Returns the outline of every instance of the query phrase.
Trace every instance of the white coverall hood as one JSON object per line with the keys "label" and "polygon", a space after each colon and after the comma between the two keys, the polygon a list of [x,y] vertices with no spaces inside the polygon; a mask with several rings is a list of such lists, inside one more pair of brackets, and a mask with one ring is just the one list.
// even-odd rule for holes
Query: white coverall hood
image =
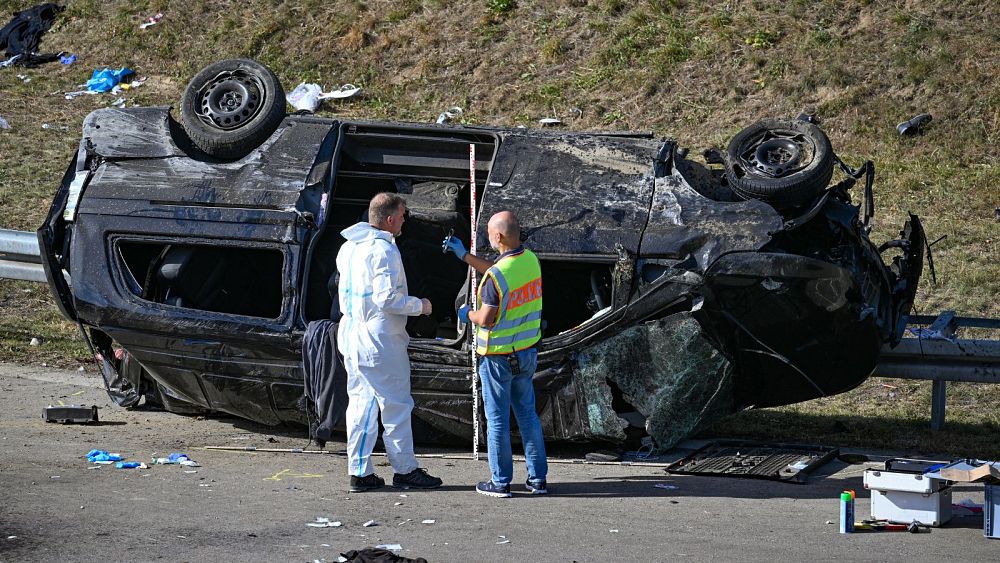
{"label": "white coverall hood", "polygon": [[401,258],[391,234],[362,221],[340,232],[347,240],[338,252],[337,267],[340,274],[338,297],[343,317],[338,328],[338,347],[343,356],[348,378],[349,405],[347,411],[349,470],[350,475],[365,476],[373,472],[370,456],[377,437],[379,410],[385,431],[383,439],[390,462],[396,473],[408,473],[418,467],[414,456],[410,418],[413,402],[410,392],[410,371],[407,349],[409,338],[405,330],[407,317],[422,314],[421,299],[409,295]]}

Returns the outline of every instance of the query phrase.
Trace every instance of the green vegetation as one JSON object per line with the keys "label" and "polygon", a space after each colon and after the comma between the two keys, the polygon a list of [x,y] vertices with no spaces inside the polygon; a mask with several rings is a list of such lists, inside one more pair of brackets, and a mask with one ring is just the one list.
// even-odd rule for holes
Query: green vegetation
{"label": "green vegetation", "polygon": [[[947,236],[933,248],[938,283],[925,274],[917,302],[918,313],[953,309],[968,315],[1000,316],[1000,227],[993,214],[1000,201],[1000,62],[994,50],[1000,39],[992,4],[962,0],[887,5],[863,0],[716,3],[690,0],[585,0],[453,2],[445,0],[246,1],[237,5],[199,0],[120,1],[68,0],[66,10],[42,43],[42,51],[67,51],[80,55],[76,64],[0,70],[0,113],[12,127],[0,132],[0,228],[37,229],[75,147],[84,115],[115,100],[110,94],[65,100],[60,92],[77,90],[96,66],[129,66],[147,81],[125,97],[129,105],[175,105],[187,81],[203,66],[220,58],[252,57],[272,66],[289,90],[302,81],[316,81],[329,90],[349,81],[365,89],[360,97],[326,103],[320,115],[432,122],[443,109],[460,104],[464,122],[535,126],[539,117],[560,117],[567,129],[651,129],[694,149],[722,145],[745,124],[768,116],[795,116],[804,106],[817,109],[840,157],[855,165],[870,157],[877,165],[875,242],[894,238],[909,211],[922,215],[931,240]],[[0,281],[0,359],[71,364],[87,359],[72,324],[60,321],[44,287]],[[759,427],[761,435],[793,434],[850,413],[863,413],[865,425],[880,418],[914,420],[914,447],[935,446],[915,429],[926,425],[928,385],[903,383],[893,403],[906,407],[890,413],[863,390],[786,409],[740,415],[727,431]],[[967,392],[983,401],[948,406],[957,418],[995,436],[995,427],[974,426],[972,413],[997,413],[991,386],[975,386]],[[899,139],[894,124],[926,111],[935,117],[925,136]],[[839,433],[845,443],[864,443],[879,432]],[[9,14],[36,2],[0,0],[0,14]],[[142,32],[138,25],[155,12],[164,12],[163,22]],[[28,347],[31,335],[43,337],[42,346]],[[945,434],[949,444],[961,444],[954,434]]]}

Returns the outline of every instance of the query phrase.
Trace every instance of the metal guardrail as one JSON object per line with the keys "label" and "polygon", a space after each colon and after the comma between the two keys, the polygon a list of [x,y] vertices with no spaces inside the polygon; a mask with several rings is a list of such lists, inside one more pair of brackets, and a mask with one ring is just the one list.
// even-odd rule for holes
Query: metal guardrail
{"label": "metal guardrail", "polygon": [[960,339],[955,336],[959,328],[1000,329],[1000,319],[957,317],[953,311],[947,311],[935,317],[925,316],[911,316],[908,320],[909,332],[916,333],[916,337],[903,338],[895,348],[883,348],[878,365],[872,375],[881,377],[932,381],[931,428],[935,431],[944,427],[947,382],[1000,383],[1000,339]]}
{"label": "metal guardrail", "polygon": [[37,236],[34,232],[29,232],[0,229],[0,278],[31,281],[43,283],[47,281],[41,261],[40,252]]}
{"label": "metal guardrail", "polygon": [[[918,336],[903,338],[895,348],[883,347],[880,362],[872,374],[880,377],[932,381],[931,427],[936,431],[944,427],[947,382],[1000,383],[1000,339],[957,339],[954,334],[960,327],[994,329],[1000,330],[1000,319],[957,317],[953,311],[947,311],[935,317],[914,315],[908,318],[908,332],[916,332]],[[46,282],[36,233],[0,229],[0,278]]]}

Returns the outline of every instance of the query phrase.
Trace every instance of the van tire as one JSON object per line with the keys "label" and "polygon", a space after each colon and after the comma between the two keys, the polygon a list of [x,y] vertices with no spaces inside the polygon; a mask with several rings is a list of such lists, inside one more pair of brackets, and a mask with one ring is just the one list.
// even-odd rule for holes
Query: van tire
{"label": "van tire", "polygon": [[228,59],[211,64],[198,73],[186,87],[181,102],[180,123],[192,142],[205,153],[220,159],[239,159],[268,139],[285,117],[285,93],[276,75],[263,64],[247,59]]}
{"label": "van tire", "polygon": [[762,200],[779,209],[794,208],[808,204],[820,196],[832,178],[834,163],[834,154],[829,140],[823,131],[813,124],[799,120],[768,119],[757,122],[739,132],[729,143],[725,160],[726,176],[730,188],[742,198]]}

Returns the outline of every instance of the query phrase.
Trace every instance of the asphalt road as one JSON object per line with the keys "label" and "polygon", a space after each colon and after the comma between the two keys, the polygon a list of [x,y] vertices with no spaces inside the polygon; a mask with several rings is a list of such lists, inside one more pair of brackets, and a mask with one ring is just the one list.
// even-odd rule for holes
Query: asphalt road
{"label": "asphalt road", "polygon": [[[540,561],[877,560],[881,561],[998,560],[1000,541],[983,538],[981,518],[962,518],[924,535],[897,533],[838,535],[838,492],[848,487],[858,491],[858,518],[868,516],[868,495],[860,483],[864,466],[832,462],[805,485],[733,479],[667,475],[661,468],[613,465],[551,464],[549,480],[552,495],[533,497],[522,493],[509,500],[476,495],[472,487],[488,474],[485,460],[424,458],[422,464],[446,482],[440,490],[420,492],[389,489],[361,494],[346,494],[345,458],[337,455],[228,452],[202,449],[210,445],[298,448],[307,445],[303,429],[262,427],[234,418],[187,417],[152,411],[130,411],[111,405],[97,375],[0,363],[0,561],[120,561],[143,560],[200,561],[336,561],[340,552],[381,544],[401,544],[401,555],[436,561]],[[144,470],[93,469],[83,456],[93,448],[106,449],[139,461],[176,451],[188,453],[202,467],[154,466]],[[100,424],[65,425],[42,422],[42,408],[57,402],[100,405]],[[981,486],[955,487],[954,501],[969,498],[982,503]],[[336,528],[307,527],[319,516],[344,524]],[[462,451],[421,448],[419,452],[467,455]],[[379,473],[391,479],[391,469],[382,461]],[[342,450],[343,442],[327,444],[327,450]],[[655,488],[658,483],[674,485],[676,489]],[[516,467],[516,478],[524,478],[523,467]]]}

